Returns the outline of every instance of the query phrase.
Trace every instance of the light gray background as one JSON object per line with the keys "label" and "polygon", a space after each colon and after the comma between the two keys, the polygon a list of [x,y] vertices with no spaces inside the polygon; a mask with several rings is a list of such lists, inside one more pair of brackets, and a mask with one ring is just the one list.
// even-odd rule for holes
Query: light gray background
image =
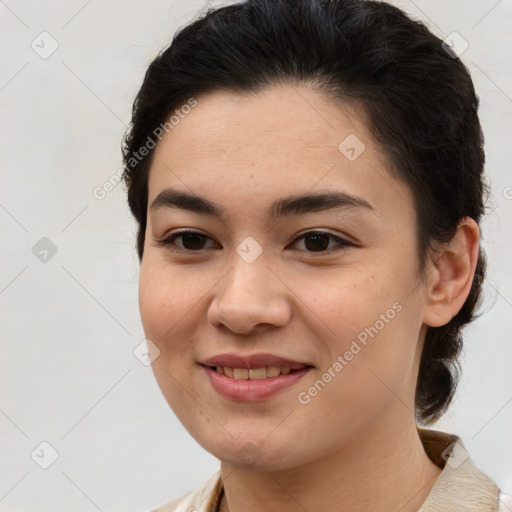
{"label": "light gray background", "polygon": [[[151,370],[134,357],[133,350],[144,338],[137,302],[138,263],[135,251],[135,227],[126,204],[123,186],[119,184],[100,201],[91,192],[113,176],[121,164],[120,141],[130,117],[131,105],[149,63],[177,30],[208,5],[200,1],[52,1],[0,0],[2,63],[0,74],[2,185],[0,189],[0,220],[2,239],[0,290],[2,344],[0,413],[1,447],[0,511],[145,511],[197,486],[218,468],[219,462],[196,444],[173,415],[156,384]],[[490,259],[484,314],[467,332],[463,360],[464,373],[454,407],[434,428],[458,433],[476,464],[507,492],[512,493],[512,346],[510,333],[512,313],[511,247],[512,195],[512,141],[512,90],[510,65],[512,1],[402,1],[395,3],[444,38],[456,30],[470,45],[461,57],[470,69],[481,103],[481,119],[486,137],[487,168],[492,188],[489,214],[483,223],[484,246]],[[49,237],[58,252],[44,263],[31,250],[42,237]],[[49,442],[60,455],[48,469],[42,469],[30,456],[42,463],[51,453],[42,443]],[[39,34],[46,30],[59,45],[55,53],[44,59],[31,47],[32,41],[40,53],[51,49],[51,40]]]}

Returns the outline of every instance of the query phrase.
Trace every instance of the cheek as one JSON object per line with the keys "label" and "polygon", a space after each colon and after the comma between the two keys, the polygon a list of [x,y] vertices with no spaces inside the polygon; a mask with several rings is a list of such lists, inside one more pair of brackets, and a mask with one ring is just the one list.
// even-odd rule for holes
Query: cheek
{"label": "cheek", "polygon": [[[201,293],[202,287],[190,286],[190,282],[183,271],[179,272],[168,266],[153,262],[148,258],[141,266],[139,282],[139,309],[145,335],[158,346],[161,352],[162,359],[171,362],[182,354],[190,352],[192,346],[187,338],[187,332],[191,332],[191,326],[194,321],[194,307],[199,305],[203,293]],[[172,353],[175,358],[169,357]]]}
{"label": "cheek", "polygon": [[[304,287],[314,291],[309,294],[302,293],[303,300],[309,307],[313,314],[311,318],[316,318],[325,335],[320,338],[329,349],[332,360],[349,350],[353,341],[357,341],[362,347],[369,346],[369,342],[376,334],[387,329],[398,315],[396,309],[401,307],[395,304],[399,295],[388,283],[383,282],[382,277],[386,272],[372,272],[367,269],[349,272],[343,272],[338,269],[330,275],[324,275],[321,280],[315,279],[318,286],[313,287],[311,282],[303,282]],[[315,328],[316,333],[321,332]]]}
{"label": "cheek", "polygon": [[405,400],[404,393],[410,393],[412,376],[414,377],[413,366],[421,323],[421,303],[418,299],[420,293],[410,294],[415,271],[402,263],[401,270],[391,261],[381,261],[373,273],[368,268],[363,272],[347,273],[335,279],[323,281],[322,291],[314,294],[310,299],[310,304],[328,330],[324,329],[328,334],[319,340],[325,349],[321,367],[315,378],[328,383],[324,386],[320,381],[312,392],[323,395],[325,400],[339,405],[343,404],[347,410],[364,410],[363,403],[371,410],[380,402],[392,399],[396,395]]}
{"label": "cheek", "polygon": [[196,287],[186,286],[187,279],[183,274],[160,262],[152,261],[149,254],[141,266],[139,282],[139,308],[145,336],[155,344],[161,352],[152,362],[152,369],[156,380],[168,404],[183,423],[188,424],[191,416],[203,414],[201,408],[193,408],[190,397],[199,398],[195,387],[194,372],[198,372],[195,363],[194,347],[189,337],[197,322],[193,311],[203,294]]}

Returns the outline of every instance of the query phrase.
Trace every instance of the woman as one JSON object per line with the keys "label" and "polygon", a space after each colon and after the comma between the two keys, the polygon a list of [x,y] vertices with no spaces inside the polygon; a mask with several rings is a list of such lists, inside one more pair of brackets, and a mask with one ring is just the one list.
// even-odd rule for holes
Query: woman
{"label": "woman", "polygon": [[397,8],[384,3],[353,0],[254,0],[208,12],[176,35],[170,47],[151,63],[134,105],[132,124],[123,148],[129,205],[138,223],[137,247],[141,263],[139,295],[141,317],[157,381],[170,407],[197,442],[221,461],[221,468],[201,487],[160,507],[157,511],[363,511],[499,510],[507,500],[496,484],[473,464],[458,436],[424,428],[442,415],[453,397],[457,380],[456,364],[462,343],[460,329],[472,320],[486,270],[478,223],[484,212],[483,146],[475,93],[468,71],[449,47]]}

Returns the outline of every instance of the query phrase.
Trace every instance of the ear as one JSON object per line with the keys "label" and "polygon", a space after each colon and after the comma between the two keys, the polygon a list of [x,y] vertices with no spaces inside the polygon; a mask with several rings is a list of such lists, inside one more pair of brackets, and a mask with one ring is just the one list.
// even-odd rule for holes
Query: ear
{"label": "ear", "polygon": [[478,258],[479,249],[480,231],[477,223],[472,218],[466,217],[459,222],[457,230],[449,243],[440,246],[428,271],[426,289],[426,298],[423,321],[428,326],[437,327],[447,324],[461,309],[470,291],[472,284]]}

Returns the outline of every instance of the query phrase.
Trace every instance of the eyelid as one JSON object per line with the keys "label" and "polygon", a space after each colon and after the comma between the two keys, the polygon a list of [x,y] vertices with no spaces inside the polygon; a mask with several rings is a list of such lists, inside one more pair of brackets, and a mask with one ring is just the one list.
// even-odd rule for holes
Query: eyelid
{"label": "eyelid", "polygon": [[291,249],[295,252],[299,252],[307,257],[316,257],[327,256],[344,251],[349,247],[355,247],[357,244],[343,237],[330,232],[317,229],[312,229],[299,233],[292,242],[293,246],[299,241],[303,240],[308,237],[320,234],[338,242],[336,246],[332,248],[321,251],[311,251],[296,249]]}
{"label": "eyelid", "polygon": [[212,240],[212,238],[202,232],[191,229],[183,229],[183,230],[172,232],[154,241],[156,245],[166,247],[173,251],[187,253],[192,254],[196,254],[206,249],[191,250],[183,249],[179,247],[174,244],[174,240],[180,236],[186,234],[195,234],[200,235],[208,239]]}
{"label": "eyelid", "polygon": [[330,231],[325,231],[321,229],[310,229],[312,228],[299,232],[294,239],[294,241],[299,240],[297,239],[302,238],[306,235],[310,235],[321,234],[329,236],[345,244],[354,246],[358,245],[358,242],[348,235],[344,234],[337,234]]}
{"label": "eyelid", "polygon": [[[345,238],[327,231],[316,229],[309,229],[297,234],[291,243],[294,244],[297,242],[310,236],[319,235],[317,234],[324,235],[338,242],[338,246],[333,248],[322,251],[309,251],[294,249],[294,251],[313,256],[316,255],[326,255],[346,249],[346,247],[355,247],[357,244]],[[179,252],[192,255],[200,253],[207,249],[199,249],[195,250],[189,249],[184,249],[174,244],[174,240],[180,236],[186,234],[195,234],[203,236],[210,240],[214,240],[204,233],[191,229],[185,229],[162,236],[162,238],[155,240],[155,245],[165,247],[174,252]]]}

